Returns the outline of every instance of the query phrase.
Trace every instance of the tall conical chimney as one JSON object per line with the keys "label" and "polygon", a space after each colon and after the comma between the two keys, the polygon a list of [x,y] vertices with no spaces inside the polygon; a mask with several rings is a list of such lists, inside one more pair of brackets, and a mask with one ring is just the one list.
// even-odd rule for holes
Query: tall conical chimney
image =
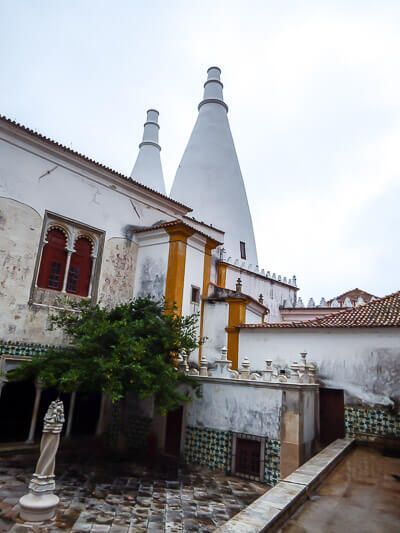
{"label": "tall conical chimney", "polygon": [[131,173],[131,178],[163,194],[166,194],[160,155],[161,148],[159,144],[159,127],[158,120],[159,112],[153,109],[147,110],[147,120],[144,125],[143,139],[139,146],[139,151],[136,162]]}
{"label": "tall conical chimney", "polygon": [[228,256],[244,260],[253,265],[258,264],[256,247],[251,216],[243,180],[227,116],[228,107],[223,98],[223,85],[220,79],[221,70],[217,67],[212,67],[207,70],[208,78],[204,85],[204,97],[198,106],[199,114],[175,177],[171,192],[171,197],[192,207],[194,217],[225,231],[224,247]]}

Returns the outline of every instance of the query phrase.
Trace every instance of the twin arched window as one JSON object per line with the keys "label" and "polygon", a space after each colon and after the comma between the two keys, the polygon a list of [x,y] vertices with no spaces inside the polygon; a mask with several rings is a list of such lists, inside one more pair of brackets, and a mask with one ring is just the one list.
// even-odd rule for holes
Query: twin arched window
{"label": "twin arched window", "polygon": [[48,232],[46,243],[43,248],[37,283],[38,287],[61,291],[82,296],[88,296],[92,269],[92,246],[88,239],[82,237],[78,237],[75,242],[73,251],[68,251],[66,235],[59,228],[53,228]]}

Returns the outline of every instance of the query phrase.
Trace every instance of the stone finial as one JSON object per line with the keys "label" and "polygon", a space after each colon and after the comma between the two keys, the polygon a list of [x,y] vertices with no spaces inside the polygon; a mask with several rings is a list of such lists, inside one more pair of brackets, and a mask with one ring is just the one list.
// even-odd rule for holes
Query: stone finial
{"label": "stone finial", "polygon": [[313,363],[309,363],[307,366],[309,381],[309,383],[314,384],[317,382],[316,379],[316,367]]}
{"label": "stone finial", "polygon": [[269,271],[267,271],[266,275],[269,279],[271,276],[271,272]]}
{"label": "stone finial", "polygon": [[331,303],[331,307],[334,308],[339,308],[340,306],[340,305],[339,301],[335,298],[334,298]]}
{"label": "stone finial", "polygon": [[281,281],[282,279],[281,275],[278,275],[277,279],[279,280],[277,281]]}
{"label": "stone finial", "polygon": [[273,273],[272,275],[272,279],[276,280],[276,273]]}
{"label": "stone finial", "polygon": [[327,303],[324,297],[322,297],[320,301],[319,307],[327,307]]}
{"label": "stone finial", "polygon": [[301,297],[299,297],[296,302],[296,306],[294,307],[299,308],[304,308],[304,305]]}
{"label": "stone finial", "polygon": [[264,381],[269,382],[273,381],[272,380],[273,373],[272,360],[270,359],[266,359],[265,362],[266,366],[262,373]]}
{"label": "stone finial", "polygon": [[237,258],[234,262],[234,265],[237,266],[239,265],[239,261]]}
{"label": "stone finial", "polygon": [[287,283],[287,278],[285,275],[283,278],[283,282],[286,283]]}
{"label": "stone finial", "polygon": [[43,433],[52,433],[54,434],[61,433],[62,427],[65,421],[64,414],[64,408],[62,400],[56,400],[52,401],[46,413],[44,418]]}
{"label": "stone finial", "polygon": [[263,267],[261,270],[261,275],[265,276],[265,270]]}
{"label": "stone finial", "polygon": [[227,263],[231,263],[232,262],[232,258],[230,255],[226,260]]}
{"label": "stone finial", "polygon": [[292,278],[293,282],[293,285],[296,286],[297,286],[297,279],[295,275],[294,274]]}
{"label": "stone finial", "polygon": [[316,306],[315,307],[315,302],[313,298],[311,297],[308,302],[308,303],[307,307],[310,308],[315,308]]}
{"label": "stone finial", "polygon": [[250,367],[251,365],[249,359],[246,357],[245,357],[242,362],[240,371],[239,371],[241,380],[242,379],[249,379],[250,377]]}
{"label": "stone finial", "polygon": [[221,358],[219,359],[224,360],[226,361],[227,359],[227,355],[228,351],[226,346],[225,346],[221,348]]}
{"label": "stone finial", "polygon": [[224,261],[226,253],[226,252],[225,248],[221,247],[223,248],[220,248],[219,252],[220,260],[223,261]]}
{"label": "stone finial", "polygon": [[298,362],[296,361],[294,361],[290,366],[291,373],[290,376],[290,380],[295,383],[299,381],[299,370],[300,366]]}
{"label": "stone finial", "polygon": [[301,352],[300,351],[301,361],[302,365],[305,366],[306,364],[307,352],[305,351]]}
{"label": "stone finial", "polygon": [[242,282],[240,276],[238,279],[237,277],[236,286],[236,291],[237,293],[241,293],[242,291]]}
{"label": "stone finial", "polygon": [[258,300],[260,304],[263,304],[264,302],[264,298],[262,293],[260,293]]}
{"label": "stone finial", "polygon": [[200,361],[200,368],[199,375],[203,377],[208,377],[208,362],[206,356],[203,354]]}

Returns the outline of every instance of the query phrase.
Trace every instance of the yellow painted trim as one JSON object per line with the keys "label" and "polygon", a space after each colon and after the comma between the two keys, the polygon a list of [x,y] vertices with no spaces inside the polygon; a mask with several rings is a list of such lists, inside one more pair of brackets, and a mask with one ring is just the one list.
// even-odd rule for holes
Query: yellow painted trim
{"label": "yellow painted trim", "polygon": [[239,354],[239,325],[245,323],[246,315],[246,308],[247,300],[244,298],[229,298],[225,300],[229,303],[228,324],[226,330],[228,334],[227,348],[228,352],[228,358],[232,363],[232,369],[238,370]]}
{"label": "yellow painted trim", "polygon": [[225,288],[226,288],[226,282],[227,264],[223,263],[219,262],[221,263],[218,263],[217,278],[217,283],[218,287]]}
{"label": "yellow painted trim", "polygon": [[[208,238],[205,245],[204,256],[203,276],[202,297],[200,309],[200,329],[199,334],[201,339],[204,334],[204,299],[207,298],[209,286],[211,279],[212,252],[212,250],[217,247],[219,243],[212,239]],[[200,345],[199,350],[199,360],[200,362],[202,351],[202,345]]]}
{"label": "yellow painted trim", "polygon": [[168,265],[166,281],[165,298],[167,306],[172,306],[175,304],[176,308],[175,312],[180,316],[182,313],[182,309],[184,285],[186,260],[187,240],[195,231],[183,224],[179,224],[165,229],[170,236],[169,243],[169,248]]}

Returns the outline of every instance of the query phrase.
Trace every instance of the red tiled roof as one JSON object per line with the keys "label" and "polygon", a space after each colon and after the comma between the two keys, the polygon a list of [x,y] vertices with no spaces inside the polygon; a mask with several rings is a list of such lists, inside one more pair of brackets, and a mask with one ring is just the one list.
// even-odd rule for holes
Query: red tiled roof
{"label": "red tiled roof", "polygon": [[343,304],[345,299],[349,298],[352,303],[354,304],[360,296],[362,297],[365,303],[369,302],[372,298],[376,298],[376,296],[363,290],[357,288],[350,290],[328,301],[327,303],[332,303],[335,298],[339,303]]}
{"label": "red tiled roof", "polygon": [[312,320],[300,322],[296,322],[263,324],[244,324],[239,327],[244,328],[343,328],[374,327],[400,327],[400,291],[382,298],[374,300],[366,304]]}
{"label": "red tiled roof", "polygon": [[0,121],[4,122],[9,125],[13,126],[24,132],[37,138],[47,143],[77,157],[82,160],[106,171],[111,173],[116,176],[130,182],[135,185],[141,188],[157,195],[169,201],[174,204],[184,208],[189,212],[192,212],[191,208],[141,183],[136,181],[129,177],[109,167],[90,158],[47,137],[23,125],[0,114]]}

